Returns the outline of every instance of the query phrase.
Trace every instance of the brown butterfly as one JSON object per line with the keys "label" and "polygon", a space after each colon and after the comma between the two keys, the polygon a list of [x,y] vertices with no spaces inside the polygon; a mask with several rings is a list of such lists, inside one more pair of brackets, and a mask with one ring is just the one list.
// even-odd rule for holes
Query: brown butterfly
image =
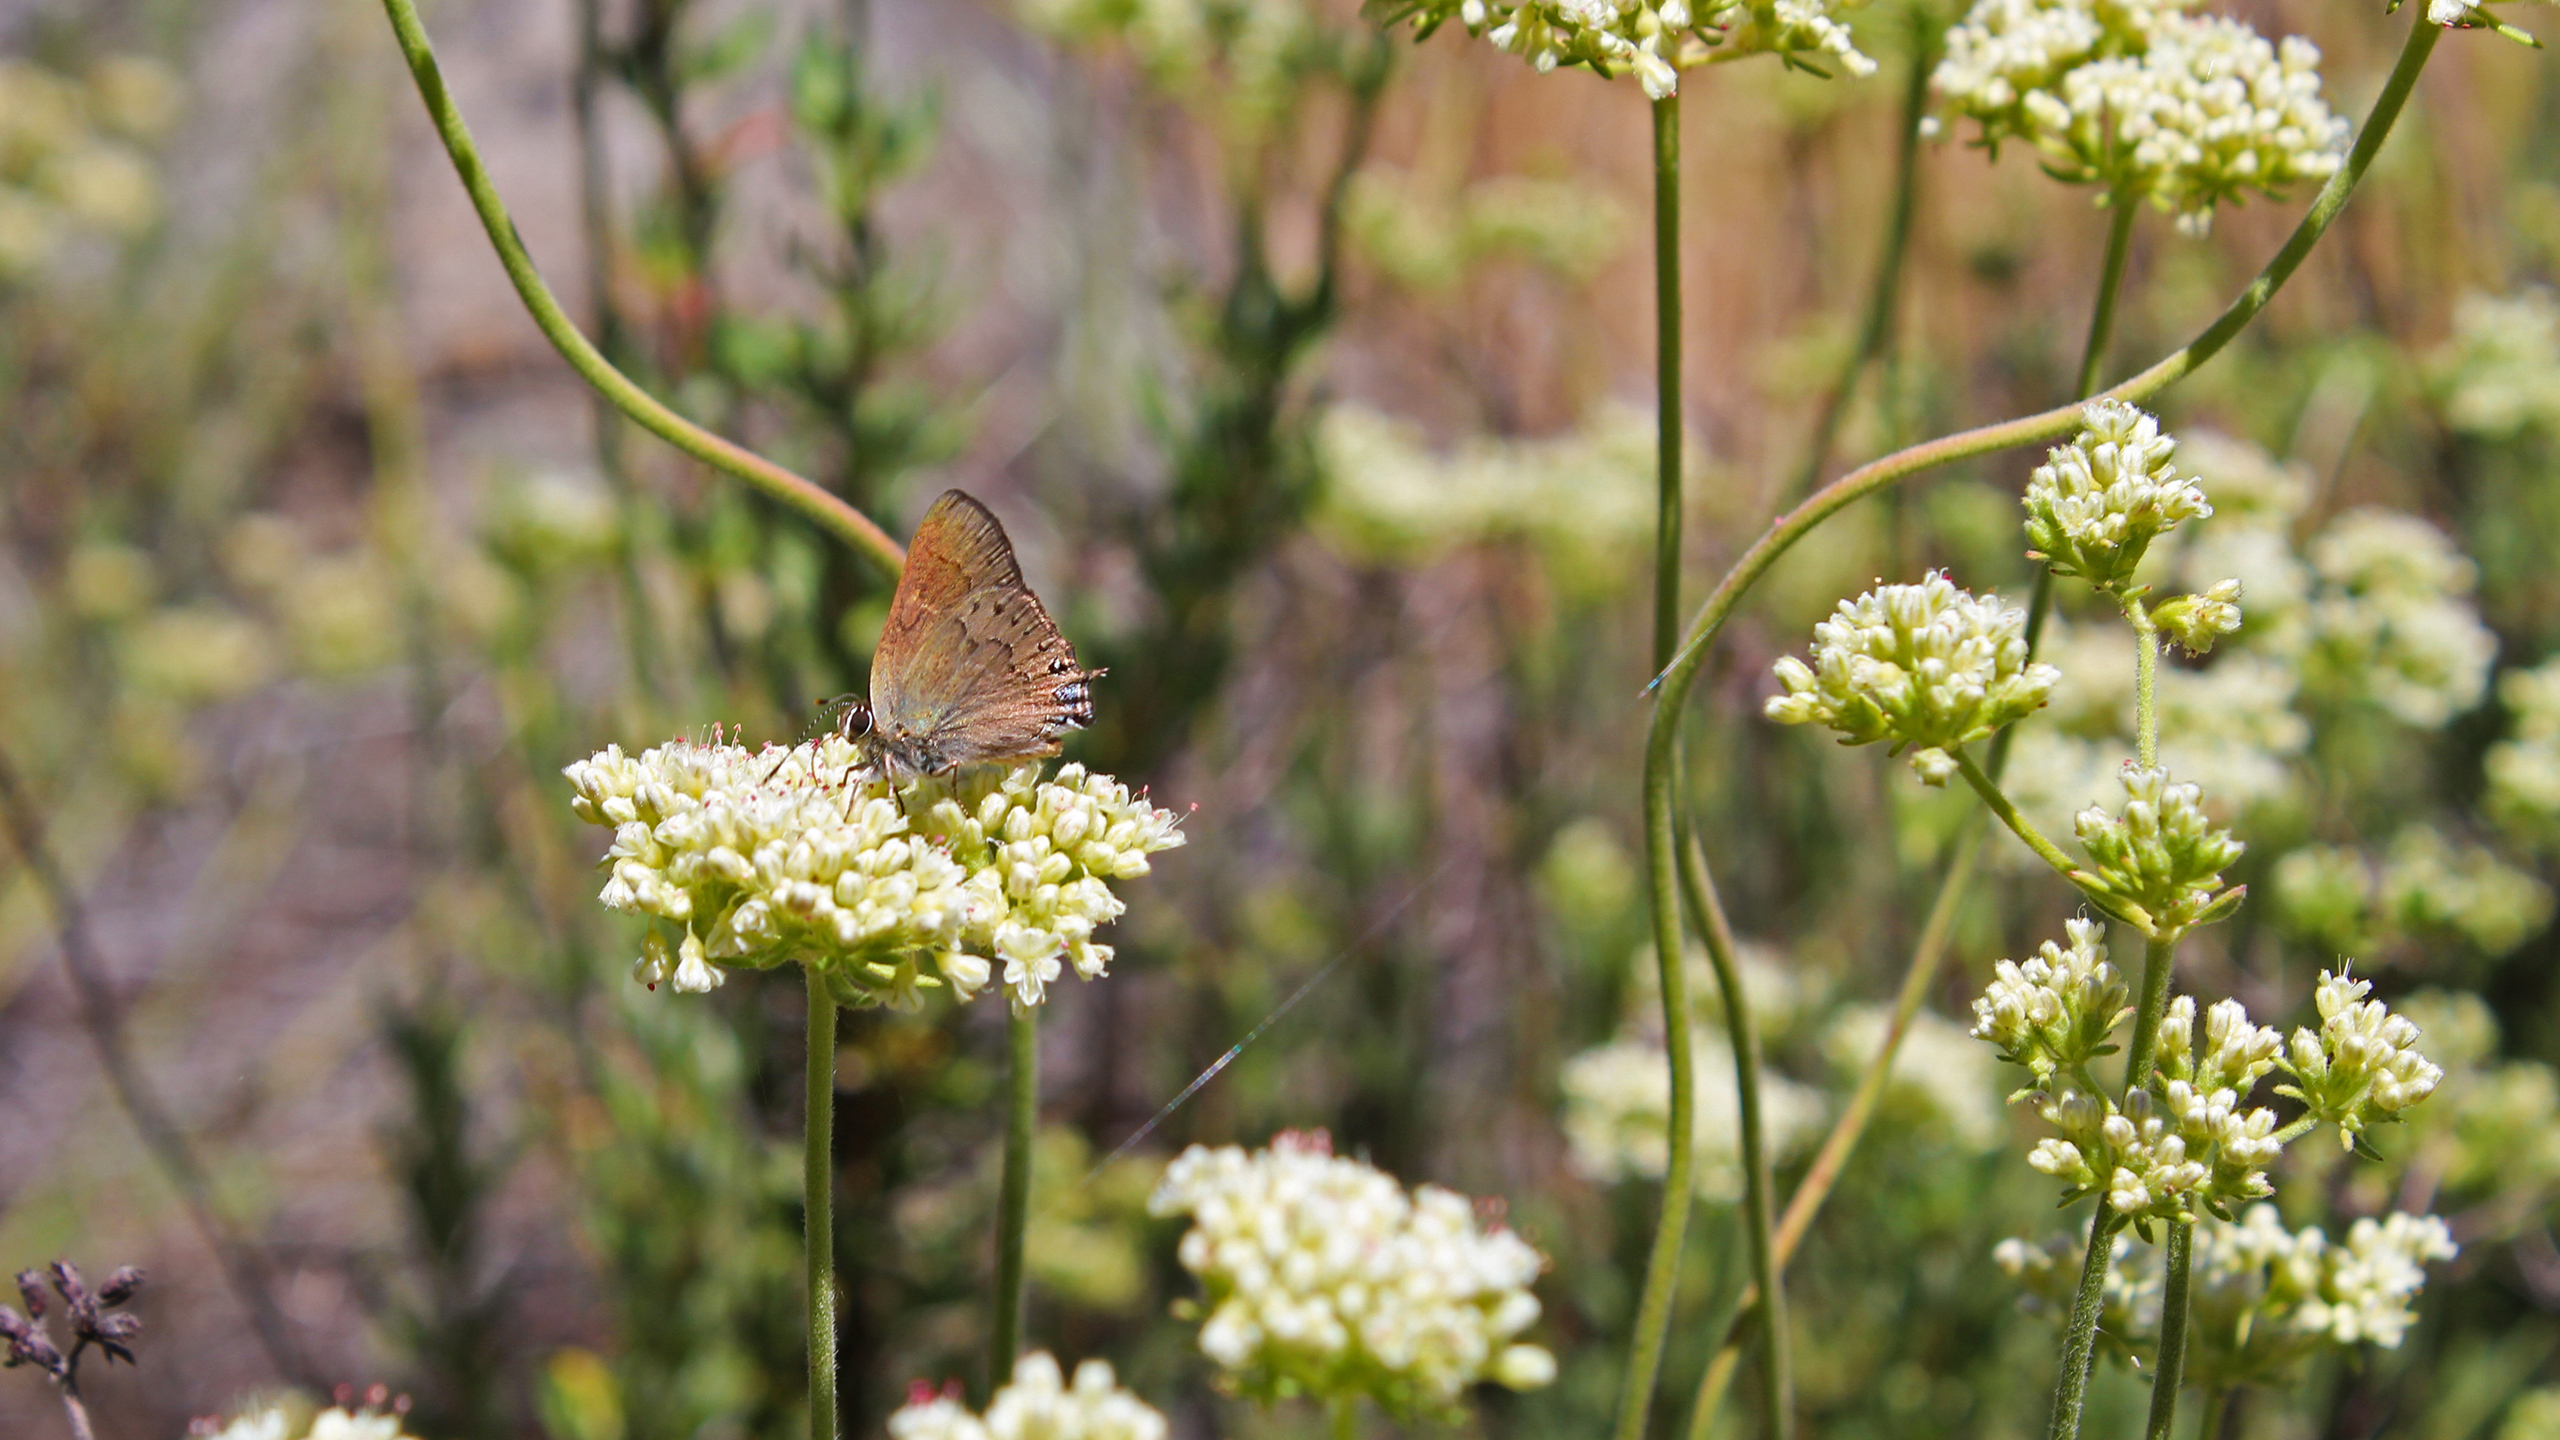
{"label": "brown butterfly", "polygon": [[867,702],[855,695],[836,699],[841,732],[862,746],[866,766],[895,785],[926,775],[946,775],[970,765],[1056,755],[1064,732],[1089,725],[1093,714],[1088,682],[1106,672],[1085,669],[1023,577],[1005,530],[981,502],[955,488],[939,496],[916,530],[873,660]]}

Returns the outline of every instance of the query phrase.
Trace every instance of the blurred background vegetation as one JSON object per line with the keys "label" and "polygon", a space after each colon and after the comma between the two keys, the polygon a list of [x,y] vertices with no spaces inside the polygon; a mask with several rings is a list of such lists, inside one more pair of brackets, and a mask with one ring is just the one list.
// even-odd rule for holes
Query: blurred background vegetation
{"label": "blurred background vegetation", "polygon": [[[1316,1126],[1402,1176],[1495,1196],[1556,1265],[1541,1287],[1559,1384],[1485,1402],[1487,1434],[1593,1434],[1606,1423],[1648,1221],[1644,940],[1635,830],[1650,492],[1647,111],[1633,87],[1535,74],[1483,45],[1390,41],[1336,0],[445,0],[429,8],[459,98],[538,258],[615,361],[692,415],[819,477],[899,533],[949,484],[990,500],[1082,655],[1113,670],[1071,755],[1196,809],[1188,846],[1133,889],[1115,974],[1052,1005],[1034,1228],[1032,1338],[1107,1358],[1188,1435],[1313,1434],[1314,1415],[1220,1399],[1166,1306],[1188,1288],[1143,1197],[1174,1148]],[[0,1261],[149,1265],[145,1365],[91,1386],[107,1434],[167,1437],[257,1385],[387,1381],[415,1395],[421,1435],[636,1440],[787,1436],[800,1421],[795,986],[751,982],[679,999],[629,983],[637,930],[593,905],[595,836],[568,814],[563,763],[728,722],[759,741],[802,734],[812,697],[859,685],[887,596],[868,564],[600,411],[524,320],[426,128],[378,12],[352,0],[0,2],[0,747],[86,910],[95,963],[146,1088],[195,1164],[146,1146],[104,1078],[38,877],[8,851],[0,889]],[[2317,653],[2242,645],[2195,674],[2198,749],[2233,766],[2253,900],[2187,962],[2282,1025],[2342,951],[2424,1021],[2451,1078],[2377,1168],[2299,1145],[2283,1187],[2295,1224],[2432,1204],[2464,1243],[2406,1345],[2249,1399],[2249,1436],[2558,1435],[2560,1021],[2551,900],[2559,827],[2560,681],[2523,673],[2560,650],[2560,95],[2539,55],[2452,36],[2368,187],[2269,316],[2165,406],[2217,500],[2314,608],[2384,596],[2390,555],[2435,555],[2419,598]],[[1870,576],[2022,588],[2014,453],[1870,501],[1788,559],[1737,623],[1695,717],[1689,781],[1765,988],[1783,1188],[1841,1096],[1910,946],[1964,803],[1923,794],[1883,759],[1759,721],[1769,661]],[[1963,1010],[1991,964],[2059,931],[2061,887],[2017,868],[1975,894],[1913,1062],[1794,1268],[1803,1413],[1820,1435],[2028,1435],[2045,1414],[2052,1329],[1988,1256],[2056,1224]],[[1859,333],[1914,63],[1948,17],[1925,0],[1878,0],[1858,18],[1881,75],[1834,83],[1764,65],[1698,72],[1684,105],[1693,587],[1789,497]],[[848,1431],[870,1435],[915,1379],[973,1374],[984,1329],[1003,1028],[994,1006],[848,1017],[836,1136]],[[1902,300],[1829,450],[1846,458],[2064,399],[2102,234],[2086,195],[1945,142],[1924,146]],[[2112,376],[2184,339],[2274,248],[2292,209],[2255,204],[2197,243],[2142,224]],[[1732,1175],[1709,1173],[1667,1372],[1665,1416],[1684,1420],[1718,1300],[1739,1284]],[[2360,111],[2398,38],[2375,6],[2283,0],[2242,11],[2322,44],[2332,102]],[[2103,684],[2060,705],[2020,783],[2060,809],[2125,715]],[[1083,1181],[1111,1148],[1322,964],[1335,975],[1144,1146]],[[52,1435],[60,1417],[36,1383],[0,1385],[0,1433]],[[2093,1424],[2126,1429],[2146,1383],[2113,1372]],[[2469,554],[2436,553],[2367,506],[2422,518]]]}

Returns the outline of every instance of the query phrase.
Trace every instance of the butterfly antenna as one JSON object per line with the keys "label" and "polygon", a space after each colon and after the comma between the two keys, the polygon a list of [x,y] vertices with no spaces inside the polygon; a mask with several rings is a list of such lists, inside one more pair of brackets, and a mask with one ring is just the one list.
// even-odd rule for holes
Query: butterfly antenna
{"label": "butterfly antenna", "polygon": [[1424,892],[1433,886],[1456,861],[1452,856],[1410,889],[1342,949],[1322,965],[1231,1047],[1221,1054],[1140,1127],[1093,1166],[1075,1188],[1080,1191],[1156,1131],[1171,1115],[1211,1082],[1336,971],[1390,925]]}

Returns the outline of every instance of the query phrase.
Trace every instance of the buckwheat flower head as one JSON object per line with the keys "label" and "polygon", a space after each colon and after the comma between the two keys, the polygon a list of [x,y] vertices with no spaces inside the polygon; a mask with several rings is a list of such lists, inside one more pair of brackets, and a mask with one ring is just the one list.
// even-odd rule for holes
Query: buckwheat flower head
{"label": "buckwheat flower head", "polygon": [[1203,1283],[1201,1349],[1225,1371],[1225,1384],[1256,1399],[1300,1392],[1326,1398],[1365,1394],[1401,1417],[1451,1415],[1467,1387],[1484,1380],[1523,1390],[1546,1385],[1556,1372],[1549,1352],[1516,1340],[1541,1313],[1529,1287],[1547,1263],[1543,1255],[1459,1194],[1428,1184],[1410,1193],[1391,1176],[1359,1161],[1334,1157],[1325,1134],[1287,1132],[1262,1151],[1193,1146],[1172,1162],[1149,1205],[1153,1214],[1192,1217],[1177,1257]]}
{"label": "buckwheat flower head", "polygon": [[2175,0],[2115,0],[2097,5],[2085,0],[1978,0],[1946,35],[1944,53],[1931,78],[1932,91],[1955,112],[1979,122],[1982,143],[1995,151],[2002,139],[2035,136],[2039,127],[2026,101],[2029,95],[2049,95],[2070,71],[2099,57],[2142,52],[2163,17],[2183,7]]}
{"label": "buckwheat flower head", "polygon": [[2352,1148],[2364,1128],[2397,1120],[2399,1112],[2425,1099],[2443,1078],[2443,1071],[2417,1050],[2418,1028],[2407,1017],[2392,1014],[2382,1001],[2365,999],[2371,982],[2324,970],[2314,999],[2323,1022],[2319,1031],[2298,1027],[2279,1062],[2294,1082],[2277,1087],[2278,1093],[2300,1099],[2312,1116],[2339,1127],[2342,1146]]}
{"label": "buckwheat flower head", "polygon": [[2560,829],[2560,658],[2532,668],[2511,670],[2499,680],[2498,695],[2513,718],[2511,735],[2492,746],[2483,760],[2488,784],[2488,808],[2503,824],[2527,834],[2545,838]]}
{"label": "buckwheat flower head", "polygon": [[[1659,1178],[1668,1166],[1670,1081],[1666,1051],[1656,1039],[1624,1036],[1567,1060],[1560,1078],[1566,1106],[1563,1121],[1572,1169],[1587,1179],[1606,1184],[1634,1177]],[[1697,1168],[1694,1191],[1701,1201],[1733,1201],[1742,1195],[1735,1069],[1729,1043],[1719,1031],[1693,1028],[1693,1151]],[[1763,1128],[1773,1161],[1781,1161],[1805,1147],[1823,1123],[1827,1112],[1821,1092],[1776,1074],[1760,1076]]]}
{"label": "buckwheat flower head", "polygon": [[2305,663],[2306,685],[2329,695],[2367,698],[2406,724],[2434,729],[2477,704],[2484,694],[2497,643],[2468,598],[2476,583],[2477,569],[2440,530],[2418,517],[2375,506],[2347,512],[2310,544],[2312,570],[2323,583],[2307,614],[2309,653]]}
{"label": "buckwheat flower head", "polygon": [[1169,1433],[1167,1418],[1118,1384],[1109,1363],[1089,1359],[1079,1365],[1070,1384],[1057,1361],[1045,1352],[1032,1352],[1017,1359],[1010,1382],[996,1392],[982,1418],[970,1414],[955,1393],[936,1394],[921,1382],[911,1390],[909,1402],[886,1421],[890,1440],[1164,1440]]}
{"label": "buckwheat flower head", "polygon": [[2132,1092],[2121,1106],[2077,1088],[2035,1093],[2037,1113],[2060,1133],[2039,1143],[2027,1158],[2031,1167],[2065,1183],[2065,1201],[2103,1191],[2117,1213],[2139,1222],[2190,1220],[2195,1215],[2194,1202],[2212,1203],[2218,1197],[2206,1188],[2217,1176],[2211,1155],[2191,1154],[2188,1117],[2162,1104],[2148,1091]]}
{"label": "buckwheat flower head", "polygon": [[370,1405],[352,1408],[337,1406],[315,1412],[297,1397],[286,1396],[256,1400],[244,1406],[227,1421],[211,1423],[198,1420],[189,1433],[205,1440],[411,1440],[404,1428],[405,1401],[390,1411]]}
{"label": "buckwheat flower head", "polygon": [[2273,45],[2245,23],[2228,17],[2163,16],[2144,52],[2090,62],[2063,75],[2057,92],[2030,99],[2029,110],[2042,125],[2034,140],[2052,172],[2064,179],[2103,185],[2175,212],[2181,232],[2199,236],[2209,230],[2214,208],[2251,190],[2276,196],[2298,181],[2324,179],[2342,166],[2352,127],[2320,98],[2318,47],[2297,36]]}
{"label": "buckwheat flower head", "polygon": [[2101,922],[2076,917],[2066,923],[2068,948],[2049,940],[2024,963],[2000,960],[1989,988],[1973,1004],[1976,1023],[1971,1034],[1994,1045],[2003,1059],[2027,1067],[2040,1085],[2064,1071],[2076,1073],[2093,1058],[2116,1050],[2108,1037],[2129,1013],[2127,979],[2109,960]]}
{"label": "buckwheat flower head", "polygon": [[2240,604],[2244,588],[2238,578],[2227,578],[2213,583],[2203,592],[2170,598],[2152,610],[2152,620],[2164,634],[2191,654],[2200,656],[2209,653],[2220,638],[2238,632],[2244,619]]}
{"label": "buckwheat flower head", "polygon": [[2141,769],[2127,763],[2119,777],[2127,797],[2118,813],[2094,805],[2075,817],[2076,831],[2091,863],[2072,877],[2086,889],[2109,902],[2130,922],[2156,936],[2179,933],[2227,914],[2244,892],[2220,889],[2221,871],[2236,862],[2246,847],[2209,819],[2196,785],[2173,783],[2165,769]]}
{"label": "buckwheat flower head", "polygon": [[1585,66],[1607,76],[1634,73],[1650,97],[1660,100],[1678,92],[1679,72],[1714,59],[1773,52],[1799,64],[1829,58],[1854,75],[1872,74],[1876,63],[1856,48],[1850,29],[1837,17],[1833,0],[1626,0],[1409,0],[1388,6],[1395,18],[1410,18],[1422,36],[1455,18],[1465,29],[1526,60],[1543,73],[1560,64]]}
{"label": "buckwheat flower head", "polygon": [[2428,366],[2436,398],[2450,427],[2462,433],[2492,439],[2510,439],[2528,430],[2560,430],[2560,297],[2548,288],[2533,285],[2506,296],[2467,294],[2454,309],[2452,337],[2430,357]]}
{"label": "buckwheat flower head", "polygon": [[735,744],[677,741],[628,757],[617,745],[566,768],[579,818],[614,828],[600,900],[610,909],[650,916],[677,933],[673,946],[654,926],[634,975],[693,993],[720,985],[725,967],[765,968],[791,960],[819,968],[843,1004],[916,1006],[922,991],[947,985],[964,1001],[998,977],[1017,1005],[1037,1005],[1067,964],[1088,980],[1106,972],[1112,950],[1093,934],[1125,910],[1111,883],[1148,873],[1150,855],[1184,843],[1174,815],[1071,763],[1044,781],[1037,764],[919,780],[899,790],[854,778],[860,756],[840,735],[807,745],[751,752]]}
{"label": "buckwheat flower head", "polygon": [[2277,1064],[2285,1038],[2274,1028],[2254,1025],[2240,1001],[2228,999],[2214,1003],[2204,1014],[2204,1032],[2200,1043],[2194,1034],[2198,1008],[2193,996],[2174,996],[2163,1014],[2155,1057],[2156,1073],[2165,1080],[2190,1082],[2201,1091],[2231,1089],[2244,1096]]}
{"label": "buckwheat flower head", "polygon": [[2369,1343],[2395,1349],[2417,1318],[2407,1302],[2423,1288],[2425,1262],[2453,1259],[2459,1251],[2441,1218],[2393,1213],[2379,1221],[2367,1216],[2354,1221],[2343,1248],[2330,1250],[2318,1298],[2304,1302],[2300,1324],[2340,1344]]}
{"label": "buckwheat flower head", "polygon": [[2097,590],[2123,590],[2152,542],[2184,520],[2208,518],[2214,511],[2192,479],[2180,479],[2173,458],[2177,441],[2160,431],[2156,417],[2121,402],[2101,399],[2083,407],[2083,429],[2069,444],[2049,450],[2047,463],[2033,471],[2023,497],[2030,554],[2046,559],[2056,574],[2083,577]]}
{"label": "buckwheat flower head", "polygon": [[1972,596],[1933,571],[1920,585],[1886,585],[1840,604],[1832,617],[1816,625],[1812,665],[1784,656],[1774,668],[1785,693],[1768,700],[1765,713],[1782,724],[1822,723],[1839,732],[1843,745],[1889,741],[1897,753],[1910,746],[1912,766],[1925,782],[1940,786],[1958,770],[1952,752],[2043,706],[2060,674],[2050,665],[2029,662],[2023,635],[2026,614],[1992,595]]}

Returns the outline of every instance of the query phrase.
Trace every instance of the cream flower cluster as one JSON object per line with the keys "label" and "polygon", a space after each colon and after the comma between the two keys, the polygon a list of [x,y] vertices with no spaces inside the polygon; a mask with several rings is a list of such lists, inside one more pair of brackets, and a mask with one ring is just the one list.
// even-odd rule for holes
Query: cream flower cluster
{"label": "cream flower cluster", "polygon": [[[2282,1382],[2287,1371],[2317,1350],[2369,1344],[2396,1349],[2417,1319],[2410,1303],[2424,1286],[2426,1264],[2453,1259],[2458,1251],[2441,1219],[2400,1214],[2356,1219],[2343,1243],[2330,1240],[2318,1227],[2289,1231],[2272,1204],[2259,1203],[2234,1220],[2199,1219],[2194,1232],[2186,1376],[2204,1390]],[[2101,1330],[2111,1347],[2140,1360],[2156,1344],[2162,1309],[2164,1258],[2155,1246],[2134,1247],[2119,1235],[2106,1284]],[[1995,1248],[1994,1259],[2043,1309],[2066,1310],[2077,1278],[2079,1242],[2059,1236],[2046,1246],[2011,1237]]]}
{"label": "cream flower cluster", "polygon": [[204,1440],[409,1440],[401,1412],[369,1406],[352,1409],[338,1406],[313,1413],[290,1400],[282,1399],[251,1404],[219,1427],[199,1420],[189,1433]]}
{"label": "cream flower cluster", "polygon": [[1784,693],[1767,701],[1766,714],[1782,724],[1821,723],[1839,732],[1845,745],[1890,741],[1896,750],[1912,747],[1911,765],[1925,782],[1942,786],[1958,769],[1952,750],[1986,736],[2044,705],[2060,673],[2052,666],[2029,661],[2024,636],[2025,613],[1990,594],[1975,598],[1934,571],[1919,585],[1885,585],[1839,605],[1833,617],[1816,625],[1811,666],[1789,655],[1774,667]]}
{"label": "cream flower cluster", "polygon": [[1953,31],[1932,85],[1956,112],[1979,121],[1987,145],[2015,136],[2036,147],[2051,173],[2071,182],[2097,184],[2177,212],[2180,230],[2197,235],[2209,229],[2213,208],[2249,189],[2275,195],[2297,181],[2326,178],[2343,163],[2350,128],[2320,98],[2318,48],[2294,36],[2274,45],[2239,20],[2191,16],[2172,4],[2093,5],[2081,0],[2039,5],[2030,0],[1981,0]]}
{"label": "cream flower cluster", "polygon": [[1467,31],[1527,60],[1543,74],[1560,64],[1587,66],[1604,75],[1635,74],[1649,96],[1658,100],[1677,93],[1680,71],[1708,61],[1761,53],[1777,53],[1797,63],[1828,58],[1855,76],[1872,74],[1877,62],[1857,49],[1851,29],[1834,14],[1833,0],[1647,0],[1414,0],[1392,8],[1425,35],[1455,18]]}
{"label": "cream flower cluster", "polygon": [[2309,547],[2310,568],[2322,585],[2308,608],[2306,671],[2312,684],[2330,693],[2366,695],[2399,720],[2414,726],[2436,728],[2480,702],[2498,646],[2468,598],[2476,584],[2477,568],[2442,531],[2417,516],[2370,506],[2338,517]]}
{"label": "cream flower cluster", "polygon": [[1480,1222],[1477,1206],[1462,1195],[1428,1184],[1412,1192],[1372,1165],[1332,1156],[1328,1136],[1288,1132],[1261,1151],[1193,1146],[1172,1162],[1150,1204],[1152,1213],[1192,1218],[1177,1255],[1205,1288],[1200,1344],[1234,1389],[1254,1397],[1367,1395],[1400,1416],[1447,1415],[1469,1385],[1488,1380],[1523,1391],[1548,1384],[1556,1372],[1550,1352],[1516,1339],[1541,1313],[1530,1287],[1547,1260],[1508,1228]]}
{"label": "cream flower cluster", "polygon": [[2428,360],[2429,377],[2447,423],[2459,433],[2506,441],[2529,431],[2560,431],[2560,296],[2545,286],[2527,286],[2509,295],[2467,294],[2455,305],[2451,337]]}
{"label": "cream flower cluster", "polygon": [[2022,499],[2032,556],[2045,559],[2057,575],[2082,577],[2100,591],[2117,591],[2129,584],[2150,543],[2185,520],[2209,518],[2214,511],[2194,479],[2180,479],[2173,457],[2178,442],[2161,431],[2155,417],[2122,401],[2097,400],[2083,407],[2081,430],[2069,444],[2049,449],[2047,462],[2033,471]]}
{"label": "cream flower cluster", "polygon": [[[1659,1178],[1668,1166],[1670,1081],[1666,1051],[1654,1040],[1624,1036],[1567,1060],[1559,1078],[1565,1101],[1563,1124],[1573,1169],[1586,1178],[1606,1184],[1634,1177]],[[1732,1051],[1722,1033],[1693,1028],[1693,1150],[1697,1167],[1695,1194],[1703,1201],[1731,1201],[1743,1194],[1738,1122],[1739,1102]],[[1827,1113],[1821,1091],[1766,1071],[1760,1078],[1762,1121],[1773,1163],[1799,1151],[1820,1127]]]}
{"label": "cream flower cluster", "polygon": [[844,1004],[915,1006],[924,990],[946,984],[964,1001],[1001,974],[1015,1005],[1037,1005],[1067,963],[1089,980],[1106,972],[1112,951],[1092,935],[1125,910],[1109,882],[1149,873],[1151,855],[1184,843],[1176,818],[1111,779],[1069,764],[1044,781],[1035,765],[917,781],[894,793],[886,783],[854,781],[859,755],[840,735],[806,745],[753,752],[735,744],[677,741],[628,757],[617,745],[566,768],[579,818],[614,829],[600,900],[610,909],[649,916],[679,931],[673,946],[654,926],[634,973],[644,983],[700,993],[721,984],[723,965],[761,968],[791,960],[820,967]]}
{"label": "cream flower cluster", "polygon": [[1166,1440],[1170,1426],[1163,1415],[1117,1383],[1111,1365],[1098,1359],[1081,1362],[1069,1384],[1058,1362],[1046,1352],[1033,1352],[1017,1359],[1010,1382],[995,1393],[983,1417],[970,1413],[956,1393],[937,1394],[919,1382],[906,1405],[889,1417],[886,1427],[890,1440]]}
{"label": "cream flower cluster", "polygon": [[2127,979],[2109,960],[2101,921],[2075,917],[2067,922],[2068,947],[2045,941],[2040,952],[2023,963],[2002,959],[1986,992],[1974,1002],[1974,1037],[1992,1043],[2004,1060],[2026,1067],[2041,1086],[2059,1073],[2082,1073],[2090,1060],[2113,1049],[2108,1037],[2129,1013]]}
{"label": "cream flower cluster", "polygon": [[2246,846],[2209,818],[2196,785],[2172,782],[2166,769],[2141,769],[2127,763],[2119,777],[2127,799],[2116,812],[2095,805],[2075,816],[2075,829],[2091,865],[2072,874],[2075,883],[2138,928],[2155,937],[2172,936],[2228,915],[2245,893],[2244,888],[2221,889],[2221,871],[2238,861]]}
{"label": "cream flower cluster", "polygon": [[2490,809],[2502,822],[2525,832],[2546,836],[2560,829],[2560,660],[2547,660],[2535,667],[2510,671],[2499,680],[2498,695],[2513,718],[2512,735],[2492,746],[2484,759]]}
{"label": "cream flower cluster", "polygon": [[2060,1133],[2040,1141],[2027,1158],[2031,1167],[2066,1184],[2065,1202],[2103,1190],[2117,1214],[2138,1221],[2192,1221],[2200,1213],[2225,1213],[2232,1204],[2273,1193],[2264,1172],[2283,1147],[2272,1111],[2244,1109],[2229,1089],[2204,1095],[2186,1081],[2170,1081],[2156,1094],[2148,1089],[2131,1092],[2121,1106],[2077,1088],[2033,1092],[2037,1113]]}
{"label": "cream flower cluster", "polygon": [[2393,1014],[2381,1000],[2365,1000],[2371,982],[2324,970],[2314,999],[2322,1021],[2321,1029],[2297,1028],[2279,1062],[2293,1079],[2277,1091],[2302,1101],[2311,1117],[2339,1126],[2342,1146],[2352,1147],[2364,1128],[2397,1120],[2399,1112],[2428,1098],[2445,1073],[2418,1050],[2419,1028],[2407,1017]]}

